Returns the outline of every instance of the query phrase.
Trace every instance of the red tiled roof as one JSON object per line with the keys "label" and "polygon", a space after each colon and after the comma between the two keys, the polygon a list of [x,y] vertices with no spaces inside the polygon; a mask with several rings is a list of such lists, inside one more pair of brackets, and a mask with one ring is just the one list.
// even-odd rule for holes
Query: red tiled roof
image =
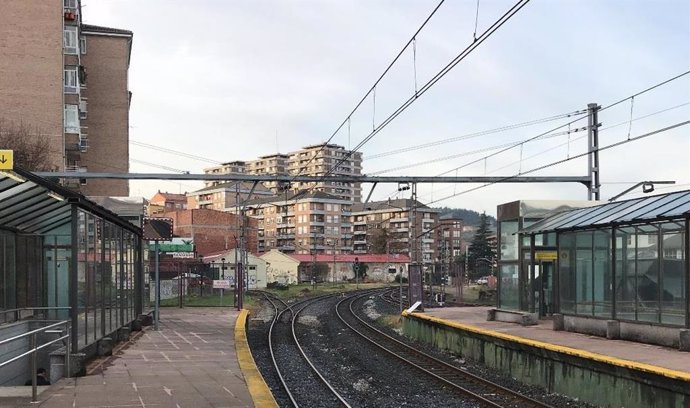
{"label": "red tiled roof", "polygon": [[[384,254],[336,254],[335,257],[336,262],[354,263],[357,257],[360,263],[409,263],[410,259],[408,255],[398,254],[392,254],[388,255]],[[312,255],[306,254],[285,254],[301,262],[313,262],[314,258]],[[335,256],[327,254],[318,254],[316,257],[316,262],[324,262],[326,263],[333,262]]]}

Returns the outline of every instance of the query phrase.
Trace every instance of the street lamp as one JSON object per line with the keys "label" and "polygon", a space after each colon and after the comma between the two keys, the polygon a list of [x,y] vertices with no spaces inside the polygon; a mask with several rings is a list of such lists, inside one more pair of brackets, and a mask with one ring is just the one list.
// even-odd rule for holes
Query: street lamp
{"label": "street lamp", "polygon": [[333,271],[332,280],[334,284],[336,280],[336,248],[338,241],[337,239],[336,239],[329,240],[328,244],[332,244],[333,250]]}

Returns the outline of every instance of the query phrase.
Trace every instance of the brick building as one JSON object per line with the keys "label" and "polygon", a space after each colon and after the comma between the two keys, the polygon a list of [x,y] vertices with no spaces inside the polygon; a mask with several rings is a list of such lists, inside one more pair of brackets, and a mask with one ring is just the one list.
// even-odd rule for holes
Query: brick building
{"label": "brick building", "polygon": [[[29,128],[31,136],[47,140],[49,152],[49,170],[62,171],[127,172],[129,167],[128,139],[130,94],[127,77],[133,36],[131,31],[82,24],[81,0],[9,0],[2,3],[3,15],[0,27],[0,119],[7,128],[20,125]],[[64,184],[86,195],[129,196],[128,180],[105,180],[67,179]]]}
{"label": "brick building", "polygon": [[244,219],[245,234],[247,245],[247,250],[252,253],[257,253],[257,220],[250,217],[242,217],[234,214],[208,209],[187,209],[160,213],[155,216],[173,218],[173,232],[175,236],[192,237],[197,254],[204,256],[233,248],[240,247],[242,223]]}
{"label": "brick building", "polygon": [[185,194],[181,194],[162,192],[159,190],[149,201],[146,212],[148,216],[176,210],[185,210],[190,207],[188,204],[189,199]]}

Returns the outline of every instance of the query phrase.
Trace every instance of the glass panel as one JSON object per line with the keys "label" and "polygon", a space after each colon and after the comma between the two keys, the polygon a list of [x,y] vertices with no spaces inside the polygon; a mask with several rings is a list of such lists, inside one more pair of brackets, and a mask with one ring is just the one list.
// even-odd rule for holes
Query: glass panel
{"label": "glass panel", "polygon": [[500,222],[500,260],[518,260],[518,236],[516,233],[518,230],[518,220],[514,221],[504,221]]}
{"label": "glass panel", "polygon": [[636,295],[637,319],[641,321],[654,322],[659,322],[659,294],[660,290],[659,283],[659,279],[658,236],[658,232],[645,232],[638,229],[636,236],[637,247],[636,250],[637,286]]}
{"label": "glass panel", "polygon": [[575,291],[576,313],[590,315],[593,313],[593,274],[592,267],[593,263],[592,242],[592,232],[587,231],[576,233],[576,253],[575,276]]}
{"label": "glass panel", "polygon": [[570,219],[568,222],[563,223],[558,227],[563,229],[576,226],[589,225],[594,220],[600,217],[601,215],[610,211],[612,207],[616,208],[621,206],[621,203],[615,203],[611,204],[603,205],[596,207],[588,208],[588,210],[582,213],[580,217]]}
{"label": "glass panel", "polygon": [[653,218],[661,215],[665,215],[666,211],[672,214],[676,213],[676,208],[680,207],[689,202],[690,193],[688,193],[683,196],[678,196],[678,198],[668,203],[657,208],[645,215],[645,217],[649,218]]}
{"label": "glass panel", "polygon": [[593,290],[594,288],[593,301],[593,312],[596,316],[612,318],[612,305],[613,301],[611,287],[611,267],[610,263],[611,257],[611,239],[608,230],[600,230],[593,233],[594,248],[593,271],[594,275]]}
{"label": "glass panel", "polygon": [[566,221],[578,216],[583,212],[588,210],[588,208],[583,208],[566,212],[562,214],[555,216],[549,220],[547,218],[546,222],[539,226],[539,230],[542,231],[553,230],[560,227],[562,223]]}
{"label": "glass panel", "polygon": [[87,265],[86,261],[87,257],[86,237],[86,214],[82,211],[78,211],[77,226],[78,235],[74,245],[78,245],[77,254],[77,304],[79,347],[84,347],[87,343],[88,322],[87,318],[88,310],[87,271]]}
{"label": "glass panel", "polygon": [[664,224],[662,227],[662,259],[661,263],[662,293],[661,318],[661,323],[683,326],[685,323],[685,315],[684,308],[686,296],[685,291],[685,279],[684,266],[687,261],[685,251],[685,232],[677,228],[676,224]]}
{"label": "glass panel", "polygon": [[628,221],[633,220],[638,218],[642,219],[646,218],[647,214],[660,207],[679,198],[679,194],[669,194],[671,195],[660,197],[650,197],[655,199],[649,202],[648,204],[636,210],[617,220],[618,221]]}
{"label": "glass panel", "polygon": [[619,212],[610,215],[605,218],[597,220],[599,224],[605,224],[610,222],[617,221],[621,219],[628,214],[635,211],[640,208],[645,206],[654,201],[656,199],[653,197],[646,197],[641,199],[633,200],[634,204],[623,209]]}
{"label": "glass panel", "polygon": [[619,214],[636,204],[638,200],[631,200],[622,202],[617,206],[611,205],[607,206],[608,210],[600,213],[595,217],[590,218],[588,221],[590,225],[597,224],[601,224],[600,220],[606,219],[612,215]]}
{"label": "glass panel", "polygon": [[575,313],[575,275],[574,271],[575,265],[575,233],[563,233],[559,235],[559,247],[558,267],[559,285],[560,311],[563,313]]}
{"label": "glass panel", "polygon": [[634,227],[616,230],[616,318],[626,320],[637,320],[635,307],[636,291],[636,237]]}
{"label": "glass panel", "polygon": [[514,310],[518,310],[519,306],[518,268],[517,264],[504,265],[506,264],[500,266],[499,270],[500,280],[500,307],[504,309]]}

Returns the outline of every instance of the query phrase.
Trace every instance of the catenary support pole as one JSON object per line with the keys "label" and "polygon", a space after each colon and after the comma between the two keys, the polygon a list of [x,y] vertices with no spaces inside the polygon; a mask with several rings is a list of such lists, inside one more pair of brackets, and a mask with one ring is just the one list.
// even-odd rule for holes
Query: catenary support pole
{"label": "catenary support pole", "polygon": [[588,112],[588,125],[587,129],[588,133],[588,149],[589,153],[588,158],[588,174],[590,181],[588,188],[588,200],[600,201],[600,176],[599,153],[599,145],[598,130],[599,126],[598,119],[598,113],[600,106],[595,103],[590,103],[587,108]]}
{"label": "catenary support pole", "polygon": [[160,302],[160,280],[159,257],[159,241],[155,240],[155,300],[154,323],[154,328],[156,331],[159,330],[159,324]]}

